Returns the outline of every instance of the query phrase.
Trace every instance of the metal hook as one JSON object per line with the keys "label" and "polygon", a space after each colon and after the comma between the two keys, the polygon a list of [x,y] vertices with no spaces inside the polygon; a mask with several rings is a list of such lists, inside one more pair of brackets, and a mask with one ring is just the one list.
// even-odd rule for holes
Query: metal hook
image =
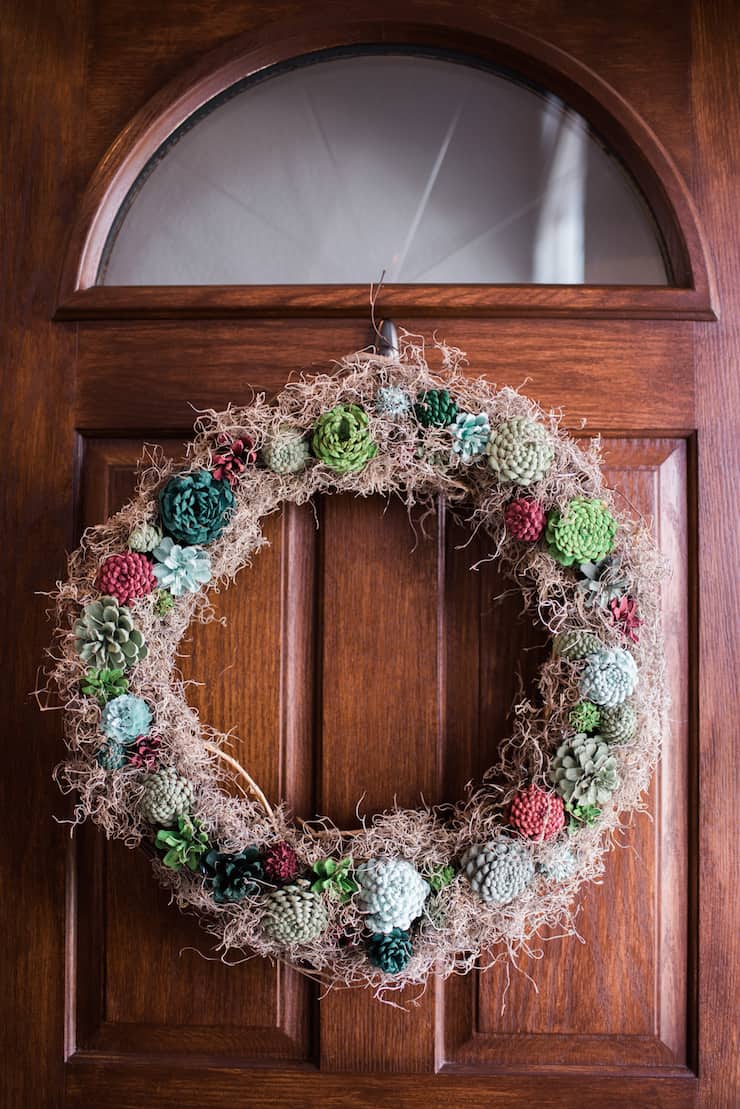
{"label": "metal hook", "polygon": [[377,329],[379,340],[376,346],[378,355],[398,359],[400,356],[400,350],[398,333],[397,328],[393,320],[381,320],[379,329]]}

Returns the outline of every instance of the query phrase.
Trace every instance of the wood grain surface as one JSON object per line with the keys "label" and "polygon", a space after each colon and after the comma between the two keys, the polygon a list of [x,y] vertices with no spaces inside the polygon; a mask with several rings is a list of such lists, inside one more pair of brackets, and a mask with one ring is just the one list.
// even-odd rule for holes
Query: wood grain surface
{"label": "wood grain surface", "polygon": [[[154,440],[178,455],[196,408],[248,402],[255,388],[273,395],[298,369],[325,369],[331,358],[371,341],[366,312],[356,290],[340,292],[331,310],[316,292],[270,293],[247,309],[241,290],[196,290],[178,304],[167,290],[132,297],[113,289],[66,296],[57,321],[59,277],[92,175],[130,120],[173,81],[187,84],[209,50],[234,56],[252,36],[266,42],[279,22],[281,42],[306,18],[305,6],[288,0],[162,1],[75,0],[59,9],[37,0],[11,1],[0,25],[3,168],[2,424],[5,433],[3,511],[4,875],[0,1103],[10,1109],[251,1106],[686,1106],[733,1109],[740,1100],[738,1023],[737,632],[740,622],[735,501],[739,433],[740,277],[736,215],[740,121],[736,11],[732,0],[596,6],[580,0],[510,0],[496,10],[499,46],[538,39],[531,64],[591,111],[605,82],[622,138],[650,133],[642,167],[676,165],[698,214],[688,256],[707,261],[701,290],[530,290],[485,292],[486,305],[459,288],[442,290],[427,304],[398,292],[399,321],[467,348],[471,370],[565,409],[570,428],[604,432],[610,479],[638,509],[652,515],[675,574],[663,597],[673,706],[664,759],[649,798],[652,821],[639,817],[581,909],[585,943],[554,940],[525,975],[500,968],[400,998],[406,1009],[388,1009],[364,995],[336,993],[326,998],[299,976],[251,959],[232,968],[213,961],[204,932],[168,904],[143,858],[85,828],[73,841],[54,820],[70,813],[50,779],[62,751],[58,713],[39,714],[31,692],[48,632],[41,593],[64,573],[64,557],[84,523],[101,519],[129,494],[141,446]],[[235,749],[272,796],[286,796],[301,815],[320,809],[348,821],[361,794],[366,812],[398,800],[455,798],[493,760],[518,683],[532,680],[544,641],[489,565],[469,571],[482,550],[440,513],[426,536],[415,537],[398,506],[333,497],[305,510],[287,510],[266,524],[271,544],[218,602],[228,624],[192,630],[183,662],[193,702],[215,727],[235,730]],[[492,19],[479,4],[431,0],[383,13],[386,26],[477,25]],[[341,18],[377,19],[377,6],[353,4]],[[656,175],[651,197],[663,216],[672,209]],[[718,321],[706,320],[714,269]],[[321,2],[312,14],[325,25],[332,6]]]}

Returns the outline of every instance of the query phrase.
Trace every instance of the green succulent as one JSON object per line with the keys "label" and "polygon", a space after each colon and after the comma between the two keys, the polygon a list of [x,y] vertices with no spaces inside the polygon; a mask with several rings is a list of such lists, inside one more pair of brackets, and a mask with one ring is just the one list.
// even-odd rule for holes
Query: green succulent
{"label": "green succulent", "polygon": [[334,471],[341,474],[359,471],[377,454],[377,447],[372,438],[367,415],[362,408],[354,404],[344,405],[340,404],[320,416],[314,429],[311,445],[314,456]]}
{"label": "green succulent", "polygon": [[568,830],[571,833],[577,829],[579,824],[589,826],[593,825],[601,814],[601,810],[598,806],[591,804],[582,805],[567,803],[564,808],[569,815]]}
{"label": "green succulent", "polygon": [[585,733],[589,733],[597,730],[601,720],[601,714],[598,706],[589,701],[581,701],[572,708],[569,714],[569,722],[571,726],[576,732]]}
{"label": "green succulent", "polygon": [[119,668],[111,669],[90,669],[83,679],[81,685],[83,695],[95,697],[101,706],[105,706],[107,702],[126,693],[130,682],[124,677],[124,670]]}
{"label": "green succulent", "polygon": [[577,630],[558,633],[553,640],[553,653],[557,656],[564,658],[569,661],[577,661],[599,650],[603,645],[600,639],[591,633],[584,630]]}
{"label": "green succulent", "polygon": [[346,903],[359,888],[357,883],[352,875],[352,858],[348,857],[338,861],[330,858],[320,860],[313,865],[312,870],[316,878],[311,885],[311,890],[316,893],[326,892],[332,895],[337,896]]}
{"label": "green succulent", "polygon": [[556,561],[566,567],[604,559],[613,549],[617,525],[605,502],[595,498],[575,497],[569,502],[564,511],[555,507],[548,515],[545,538],[549,552]]}
{"label": "green succulent", "polygon": [[418,393],[414,408],[414,413],[419,423],[424,427],[447,427],[455,421],[457,414],[457,404],[446,389],[439,390],[433,389]]}
{"label": "green succulent", "polygon": [[173,595],[167,590],[159,589],[156,594],[153,608],[154,614],[161,618],[165,617],[175,607],[175,601]]}
{"label": "green succulent", "polygon": [[147,656],[147,648],[142,634],[134,625],[130,609],[120,605],[116,598],[107,595],[86,605],[81,616],[74,624],[75,649],[85,663],[91,664],[98,669],[127,669]]}
{"label": "green succulent", "polygon": [[451,884],[455,877],[456,872],[454,867],[449,865],[435,867],[424,873],[426,879],[434,893],[438,893],[444,888]]}
{"label": "green succulent", "polygon": [[198,869],[201,858],[208,849],[208,837],[198,822],[186,816],[179,816],[176,829],[159,829],[155,839],[155,845],[158,850],[165,852],[162,862],[165,867],[176,870],[186,867],[193,872]]}

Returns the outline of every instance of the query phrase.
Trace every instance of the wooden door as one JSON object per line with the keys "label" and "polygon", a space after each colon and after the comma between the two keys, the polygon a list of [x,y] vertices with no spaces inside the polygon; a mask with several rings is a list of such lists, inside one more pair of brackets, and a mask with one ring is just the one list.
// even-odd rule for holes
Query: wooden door
{"label": "wooden door", "polygon": [[[126,290],[85,288],[77,264],[97,235],[93,215],[116,203],[116,148],[82,194],[102,154],[150,95],[165,87],[162,105],[238,54],[233,41],[283,42],[296,54],[320,41],[334,17],[324,4],[307,25],[290,4],[145,5],[133,0],[70,4],[59,15],[31,0],[4,22],[4,75],[16,113],[8,130],[6,256],[6,543],[14,568],[6,602],[7,762],[7,967],[14,993],[4,1024],[8,1106],[445,1105],[708,1105],[737,1104],[732,826],[737,790],[731,706],[738,704],[733,659],[738,618],[731,471],[736,441],[738,323],[731,130],[736,82],[732,5],[637,5],[596,13],[589,4],[511,3],[503,25],[457,5],[414,5],[385,19],[361,5],[347,14],[343,34],[455,37],[454,29],[509,64],[536,57],[541,77],[561,82],[614,136],[641,171],[659,223],[674,233],[675,289],[400,289],[384,293],[384,310],[428,335],[438,332],[467,350],[472,369],[501,384],[520,384],[544,406],[563,406],[571,428],[603,433],[609,480],[637,510],[649,515],[674,572],[663,600],[673,709],[648,811],[629,831],[629,848],[610,857],[604,882],[583,897],[582,939],[544,942],[541,960],[436,984],[394,1009],[355,991],[322,996],[300,975],[254,960],[228,967],[210,957],[204,933],[168,905],[144,858],[86,828],[71,843],[52,815],[67,815],[49,777],[61,753],[58,716],[38,714],[28,696],[47,635],[42,597],[84,525],[101,520],[127,498],[144,443],[179,454],[196,408],[244,401],[255,388],[277,393],[294,369],[316,367],[369,341],[363,291]],[[269,546],[218,603],[229,624],[193,629],[184,666],[203,719],[238,734],[237,755],[272,797],[285,796],[300,816],[320,811],[351,825],[360,795],[364,811],[454,798],[493,761],[519,677],[530,681],[544,644],[490,564],[470,572],[483,550],[439,513],[427,537],[414,536],[399,505],[334,497],[307,509],[290,508],[268,522]],[[146,109],[120,141],[128,155],[159,118]]]}

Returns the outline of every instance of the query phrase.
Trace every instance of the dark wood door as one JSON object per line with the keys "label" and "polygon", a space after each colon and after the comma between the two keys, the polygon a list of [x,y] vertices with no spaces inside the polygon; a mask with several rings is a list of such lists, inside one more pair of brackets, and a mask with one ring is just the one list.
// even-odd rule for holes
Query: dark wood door
{"label": "dark wood door", "polygon": [[[631,849],[612,854],[604,881],[583,899],[582,943],[543,938],[542,958],[431,986],[394,1009],[356,991],[320,996],[307,979],[257,960],[228,967],[211,958],[203,932],[169,906],[143,858],[85,828],[71,843],[51,815],[67,815],[49,777],[62,749],[57,715],[38,716],[28,696],[47,635],[42,597],[84,525],[101,520],[128,497],[144,443],[179,454],[196,408],[244,401],[254,388],[276,393],[295,369],[317,367],[369,340],[360,291],[338,290],[339,316],[324,293],[245,298],[243,291],[84,290],[59,279],[70,227],[94,194],[82,192],[103,152],[148,98],[214,46],[225,51],[238,34],[282,37],[301,13],[289,4],[206,4],[74,3],[58,15],[32,0],[5,20],[8,144],[6,249],[6,552],[14,561],[6,605],[7,755],[8,949],[14,999],[6,1017],[8,1106],[441,1105],[734,1105],[736,932],[731,898],[734,742],[728,707],[738,703],[732,657],[738,623],[731,472],[736,443],[738,315],[730,123],[737,114],[732,5],[638,5],[597,13],[587,4],[549,5],[530,0],[506,6],[507,26],[538,30],[543,77],[560,63],[577,86],[588,66],[639,115],[650,138],[655,214],[682,174],[690,181],[699,220],[687,201],[678,224],[694,286],[669,290],[525,290],[489,293],[387,291],[384,307],[429,336],[437,331],[468,351],[472,372],[519,385],[545,406],[563,406],[571,429],[603,434],[609,479],[637,510],[649,516],[674,572],[663,600],[673,707],[662,760],[644,816],[627,832]],[[204,720],[237,734],[236,753],[272,797],[285,796],[300,816],[322,812],[351,825],[359,796],[367,813],[389,805],[453,799],[494,760],[518,679],[531,680],[543,643],[490,563],[470,572],[482,551],[439,512],[427,537],[415,536],[398,505],[333,497],[308,510],[291,508],[268,522],[270,545],[217,603],[228,624],[193,629],[184,666]],[[465,22],[467,5],[409,5],[409,18]],[[511,33],[490,22],[490,40],[513,52]],[[360,7],[349,18],[378,19]]]}

